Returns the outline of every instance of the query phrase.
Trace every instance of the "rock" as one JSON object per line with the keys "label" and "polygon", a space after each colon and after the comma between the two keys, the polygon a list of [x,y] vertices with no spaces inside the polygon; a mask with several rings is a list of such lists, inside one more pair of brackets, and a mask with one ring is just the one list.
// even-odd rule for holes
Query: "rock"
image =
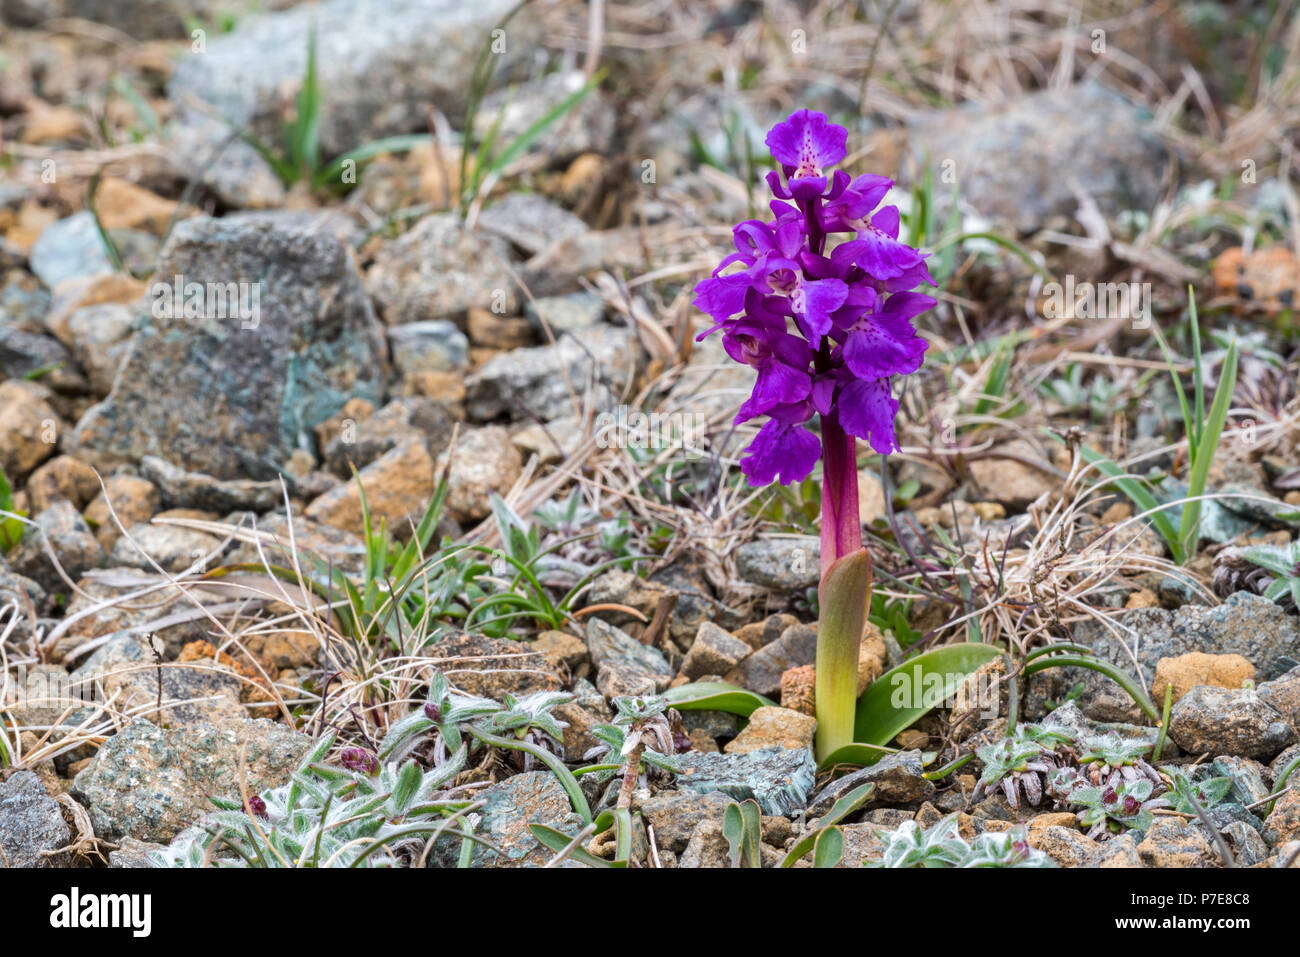
{"label": "rock", "polygon": [[284,489],[280,481],[255,481],[242,479],[222,480],[200,472],[190,472],[155,456],[145,456],[140,463],[141,475],[158,489],[163,504],[169,508],[191,508],[223,513],[245,510],[261,512],[272,509],[283,501]]}
{"label": "rock", "polygon": [[576,669],[589,660],[588,646],[580,639],[570,633],[554,630],[547,630],[540,633],[531,643],[534,650],[546,657],[554,667],[558,668],[562,665],[570,669]]}
{"label": "rock", "polygon": [[[660,601],[675,594],[677,599],[668,620],[667,636],[673,645],[682,650],[689,650],[702,623],[708,621],[727,629],[739,626],[744,617],[714,598],[701,567],[685,555],[671,565],[656,572],[646,579],[622,569],[611,569],[596,578],[586,596],[587,604],[622,604],[635,609],[647,618],[652,618]],[[633,616],[615,611],[602,613],[610,623],[622,626],[638,620]]]}
{"label": "rock", "polygon": [[470,340],[477,346],[491,349],[510,350],[535,344],[534,328],[526,318],[499,316],[485,309],[472,306],[468,311],[467,325]]}
{"label": "rock", "polygon": [[[1119,627],[1117,633],[1092,620],[1075,624],[1071,640],[1090,646],[1103,659],[1132,674],[1136,657],[1139,683],[1148,687],[1160,658],[1172,658],[1192,652],[1241,655],[1254,665],[1259,680],[1272,680],[1300,663],[1300,621],[1272,602],[1252,593],[1236,592],[1216,607],[1188,605],[1173,611],[1148,607],[1125,612],[1111,621]],[[1142,714],[1126,693],[1110,680],[1083,668],[1053,668],[1033,677],[1029,686],[1027,715],[1042,714],[1046,698],[1060,700],[1075,683],[1083,683],[1084,691],[1078,702],[1085,715],[1098,720],[1139,722]]]}
{"label": "rock", "polygon": [[[503,867],[540,867],[550,861],[555,854],[535,840],[529,829],[530,824],[543,824],[575,835],[581,827],[581,820],[573,810],[566,792],[550,771],[538,770],[515,775],[475,793],[475,800],[485,802],[473,815],[480,818],[474,832],[505,852],[501,854],[476,844],[470,866]],[[432,866],[455,867],[462,843],[459,838],[445,837],[438,841],[432,856]]]}
{"label": "rock", "polygon": [[740,545],[735,554],[737,573],[743,580],[787,593],[797,593],[817,585],[820,580],[820,542],[813,536],[799,536],[774,539],[765,539]]}
{"label": "rock", "polygon": [[731,798],[719,792],[699,793],[688,791],[668,791],[653,796],[641,802],[639,806],[642,814],[653,830],[657,847],[680,854],[684,851],[698,824],[707,820],[721,822]]}
{"label": "rock", "polygon": [[364,568],[365,548],[360,538],[353,533],[297,515],[291,520],[281,511],[264,517],[257,524],[257,529],[263,536],[263,543],[260,549],[251,543],[239,545],[230,556],[231,563],[260,563],[264,561],[292,568],[296,563],[290,541],[299,554],[296,560],[299,564],[309,564],[313,555],[321,562],[351,576],[359,576]]}
{"label": "rock", "polygon": [[101,179],[95,195],[95,209],[103,227],[110,231],[124,229],[138,230],[162,236],[177,213],[177,204],[135,184],[112,176],[106,176]]}
{"label": "rock", "polygon": [[709,818],[697,821],[686,846],[681,853],[678,863],[678,868],[705,868],[718,869],[730,867],[729,854],[729,844],[723,830],[722,821]]}
{"label": "rock", "polygon": [[[473,67],[493,28],[512,6],[507,0],[491,0],[471,5],[443,0],[328,0],[317,5],[241,18],[231,33],[209,39],[205,51],[182,58],[172,78],[168,93],[184,123],[209,114],[222,117],[232,130],[247,130],[265,143],[280,143],[286,98],[297,92],[304,74],[309,36],[315,31],[320,102],[320,154],[329,158],[382,137],[424,129],[428,104],[435,104],[450,117],[462,114]],[[513,18],[504,36],[497,79],[508,80],[529,49],[526,39],[533,20],[527,15]],[[216,132],[229,135],[223,123]]]}
{"label": "rock", "polygon": [[885,845],[877,832],[888,829],[874,823],[858,823],[843,826],[844,849],[841,866],[852,868],[862,867],[867,862],[879,860],[884,853]]}
{"label": "rock", "polygon": [[[170,663],[155,668],[155,653],[148,636],[127,633],[111,639],[95,651],[72,675],[73,681],[95,683],[102,687],[105,700],[119,694],[114,706],[126,713],[138,714],[164,726],[198,725],[225,720],[242,721],[247,715],[241,704],[242,681],[233,670],[210,661],[190,667],[180,667]],[[157,711],[159,676],[162,682],[162,712]]]}
{"label": "rock", "polygon": [[86,372],[91,389],[99,397],[105,397],[111,390],[113,381],[128,349],[128,340],[135,323],[135,315],[129,307],[118,303],[103,303],[80,308],[72,312],[66,321],[73,357]]}
{"label": "rock", "polygon": [[219,558],[222,539],[208,533],[175,525],[140,523],[131,527],[126,534],[116,539],[108,561],[112,566],[137,568],[155,573],[155,564],[174,574],[185,572],[208,555]]}
{"label": "rock", "polygon": [[738,801],[754,798],[764,814],[788,816],[804,807],[814,784],[816,764],[811,751],[770,748],[739,754],[724,754],[689,752],[676,756],[682,769],[676,780],[678,790],[688,790],[703,794],[718,791]]}
{"label": "rock", "polygon": [[426,371],[445,371],[467,367],[469,363],[469,339],[454,323],[444,318],[407,323],[390,329],[388,335],[394,366],[404,376]]}
{"label": "rock", "polygon": [[559,337],[558,343],[504,353],[489,360],[467,380],[466,411],[476,421],[490,421],[508,413],[512,418],[521,418],[523,410],[546,421],[574,413],[574,396],[585,397],[588,390],[592,390],[592,407],[599,411],[611,408],[635,372],[637,364],[636,340],[625,328],[604,325],[585,330],[580,339],[569,336]]}
{"label": "rock", "polygon": [[384,454],[412,440],[421,442],[431,455],[439,453],[451,438],[455,423],[444,406],[430,399],[412,396],[393,400],[376,413],[369,404],[359,400],[349,400],[338,415],[317,426],[316,431],[325,464],[338,477],[351,480],[353,469],[363,469]]}
{"label": "rock", "polygon": [[29,258],[31,270],[49,289],[54,290],[65,281],[113,273],[114,268],[95,224],[93,215],[87,210],[52,223],[44,229],[31,250]]}
{"label": "rock", "polygon": [[749,623],[733,631],[735,636],[750,645],[753,650],[757,650],[779,639],[786,629],[799,623],[798,618],[788,613],[772,614],[762,621]]}
{"label": "rock", "polygon": [[84,391],[85,381],[77,372],[70,351],[55,338],[39,333],[26,332],[8,325],[0,325],[0,380],[12,379],[39,378],[43,383],[60,392]]}
{"label": "rock", "polygon": [[241,792],[241,771],[250,794],[285,784],[311,746],[311,739],[265,719],[194,725],[164,730],[139,717],[108,738],[73,782],[73,795],[88,808],[98,837],[110,840],[125,836],[165,843],[212,808],[207,795],[237,797]]}
{"label": "rock", "polygon": [[306,631],[285,630],[273,632],[250,632],[243,635],[242,642],[249,653],[266,661],[278,669],[309,669],[317,667],[321,654],[320,643],[316,636]]}
{"label": "rock", "polygon": [[[358,478],[364,491],[371,519],[376,528],[382,520],[393,534],[408,534],[413,523],[418,523],[433,497],[436,485],[433,461],[422,442],[410,440],[386,453],[360,471]],[[314,500],[304,512],[311,520],[359,534],[365,530],[357,481],[349,481],[339,485]]]}
{"label": "rock", "polygon": [[51,866],[50,857],[41,852],[60,850],[71,842],[71,833],[63,818],[59,803],[48,795],[36,774],[31,771],[19,771],[0,783],[0,868],[30,868]]}
{"label": "rock", "polygon": [[596,686],[607,696],[654,694],[664,690],[673,677],[673,670],[662,653],[655,648],[644,645],[621,630],[594,616],[588,620],[585,635],[591,659],[597,670]]}
{"label": "rock", "polygon": [[427,216],[399,238],[381,247],[367,276],[367,287],[388,325],[463,317],[471,306],[514,313],[518,307],[517,286],[509,271],[511,256],[507,243],[493,235],[466,230],[459,216],[452,212]]}
{"label": "rock", "polygon": [[509,433],[500,425],[461,431],[454,448],[450,448],[438,458],[437,469],[439,475],[446,467],[448,487],[446,506],[452,517],[462,522],[476,521],[490,515],[490,498],[494,494],[504,497],[521,475],[523,465],[519,451],[510,441]]}
{"label": "rock", "polygon": [[561,690],[563,680],[544,656],[534,651],[530,643],[471,634],[460,634],[447,637],[423,648],[422,654],[430,659],[454,686],[466,693],[500,701],[505,693],[520,696],[536,692]]}
{"label": "rock", "polygon": [[[218,14],[236,17],[266,6],[258,0],[222,0],[215,4],[208,0],[28,0],[28,2],[10,2],[5,4],[5,18],[15,26],[38,27],[46,20],[69,17],[79,18],[111,27],[136,41],[187,38],[194,22],[217,22]],[[285,0],[273,0],[273,5],[282,6]]]}
{"label": "rock", "polygon": [[1200,685],[1189,690],[1171,711],[1170,736],[1183,750],[1193,754],[1229,754],[1269,760],[1289,744],[1296,740],[1296,733],[1271,704],[1264,700],[1257,691],[1250,689],[1233,690]]}
{"label": "rock", "polygon": [[128,530],[137,524],[145,522],[160,510],[161,498],[157,489],[151,482],[138,476],[126,473],[118,473],[106,478],[102,489],[86,508],[84,514],[87,521],[93,525],[97,539],[105,550],[110,552],[121,533],[118,522]]}
{"label": "rock", "polygon": [[479,229],[508,241],[528,254],[534,254],[565,238],[579,236],[589,231],[582,219],[537,193],[514,192],[485,208],[479,218]]}
{"label": "rock", "polygon": [[707,675],[726,675],[752,652],[750,646],[711,622],[706,621],[701,624],[695,638],[681,666],[681,673],[693,681]]}
{"label": "rock", "polygon": [[1271,846],[1278,847],[1287,842],[1300,838],[1300,792],[1291,789],[1279,797],[1265,821],[1263,836]]}
{"label": "rock", "polygon": [[782,674],[779,700],[783,707],[809,715],[815,715],[815,665],[804,665],[790,669]]}
{"label": "rock", "polygon": [[1268,846],[1255,828],[1242,821],[1234,821],[1223,828],[1222,833],[1230,847],[1238,867],[1253,867],[1265,861],[1269,855]]}
{"label": "rock", "polygon": [[787,629],[778,640],[767,645],[745,658],[736,669],[724,677],[729,681],[769,697],[780,694],[782,676],[787,670],[815,663],[817,633],[815,627],[801,624]]}
{"label": "rock", "polygon": [[55,452],[60,425],[58,415],[49,403],[50,393],[40,384],[19,380],[0,381],[0,465],[11,484],[21,483],[33,469]]}
{"label": "rock", "polygon": [[1252,759],[1228,755],[1222,755],[1213,761],[1213,775],[1226,775],[1233,781],[1232,796],[1243,805],[1251,805],[1263,800],[1268,796],[1269,790],[1265,777],[1268,773],[1267,767]]}
{"label": "rock", "polygon": [[1087,866],[1092,860],[1100,849],[1098,845],[1075,828],[1054,825],[1030,831],[1028,835],[1029,842],[1032,847],[1045,853],[1060,867],[1074,867]]}
{"label": "rock", "polygon": [[920,750],[887,754],[874,764],[839,778],[824,786],[808,804],[809,817],[819,817],[827,813],[839,798],[866,783],[875,783],[875,788],[867,806],[878,806],[882,804],[907,804],[926,799],[935,792],[935,785],[923,777],[924,769]]}
{"label": "rock", "polygon": [[[1150,115],[1095,82],[1088,82],[1066,89],[1052,89],[1019,96],[1007,103],[970,105],[961,108],[917,114],[908,120],[910,158],[917,171],[929,165],[937,184],[946,168],[955,174],[961,199],[982,214],[1024,233],[1034,232],[1055,216],[1073,217],[1079,203],[1076,189],[1093,199],[1108,218],[1114,219],[1122,210],[1150,210],[1158,199],[1167,153],[1155,131]],[[935,191],[940,208],[949,201],[943,190]],[[940,210],[939,222],[948,214]]]}
{"label": "rock", "polygon": [[972,480],[990,498],[1012,512],[1021,512],[1042,495],[1060,486],[1060,481],[1049,472],[1034,468],[1021,460],[996,457],[999,452],[1014,454],[1032,461],[1043,460],[1043,455],[1028,442],[1016,441],[994,449],[990,458],[982,458],[971,461],[969,467]]}
{"label": "rock", "polygon": [[1300,666],[1297,666],[1278,678],[1261,684],[1258,689],[1261,698],[1278,710],[1293,727],[1300,731]]}
{"label": "rock", "polygon": [[[85,571],[103,562],[103,550],[75,506],[66,500],[57,502],[36,516],[34,528],[28,526],[21,542],[9,559],[13,570],[39,583],[47,592],[66,592],[69,586],[60,574],[59,569],[75,582]],[[48,549],[52,550],[57,565],[52,561]]]}
{"label": "rock", "polygon": [[272,167],[251,143],[232,133],[229,125],[216,118],[189,111],[180,123],[170,124],[165,131],[166,144],[189,180],[198,183],[213,194],[224,204],[235,209],[252,210],[279,209],[285,205],[287,197],[286,186]]}
{"label": "rock", "polygon": [[[108,459],[138,459],[154,454],[185,469],[223,479],[273,480],[316,423],[335,413],[350,396],[378,398],[383,386],[384,343],[347,249],[331,235],[290,218],[200,217],[177,223],[161,257],[151,311],[134,334],[111,394],[84,415],[74,430],[74,444]],[[191,306],[214,311],[202,318],[185,317]],[[232,283],[241,283],[239,296],[230,296]],[[199,305],[200,289],[212,303]],[[172,397],[160,406],[157,394]]]}
{"label": "rock", "polygon": [[1137,846],[1138,855],[1145,867],[1170,868],[1200,868],[1216,866],[1218,859],[1217,853],[1206,839],[1198,825],[1184,822],[1176,818],[1158,817]]}
{"label": "rock", "polygon": [[817,722],[814,718],[788,708],[772,707],[759,707],[751,714],[747,725],[724,749],[725,753],[736,754],[775,747],[800,750],[811,749]]}
{"label": "rock", "polygon": [[1127,832],[1110,839],[1101,846],[1101,851],[1093,860],[1093,866],[1100,868],[1139,868],[1145,866],[1138,851],[1138,842],[1133,832]]}
{"label": "rock", "polygon": [[1254,666],[1240,654],[1214,655],[1198,652],[1192,652],[1178,657],[1159,659],[1151,694],[1155,702],[1163,702],[1167,686],[1173,685],[1172,700],[1175,705],[1193,686],[1206,685],[1230,689],[1241,688],[1248,681],[1254,681]]}
{"label": "rock", "polygon": [[525,307],[525,314],[534,325],[558,337],[562,331],[580,335],[585,331],[603,322],[605,315],[605,306],[600,296],[585,291],[561,296],[543,297],[528,302]]}
{"label": "rock", "polygon": [[[564,100],[580,91],[588,80],[583,71],[575,69],[553,72],[509,90],[498,91],[484,98],[476,117],[475,135],[484,139],[494,130],[499,143],[509,143],[518,139],[538,120],[560,106]],[[588,152],[607,153],[613,150],[616,127],[615,106],[598,87],[591,90],[561,118],[530,143],[529,152],[544,156],[551,165]]]}
{"label": "rock", "polygon": [[575,702],[569,702],[555,707],[553,712],[558,719],[564,723],[562,743],[565,759],[576,762],[582,761],[584,755],[603,744],[593,732],[595,728],[604,722],[602,717]]}
{"label": "rock", "polygon": [[49,460],[34,471],[25,484],[30,508],[38,514],[60,501],[67,501],[79,510],[85,507],[100,491],[99,479],[94,470],[71,456],[61,455]]}
{"label": "rock", "polygon": [[110,851],[108,856],[110,868],[121,869],[141,869],[153,867],[149,857],[151,853],[166,850],[166,845],[160,843],[139,841],[131,837],[122,837],[117,842],[117,849]]}

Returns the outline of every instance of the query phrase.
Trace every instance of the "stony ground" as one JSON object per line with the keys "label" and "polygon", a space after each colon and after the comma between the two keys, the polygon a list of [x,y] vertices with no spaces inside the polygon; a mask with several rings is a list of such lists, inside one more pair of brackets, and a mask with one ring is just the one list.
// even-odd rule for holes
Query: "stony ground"
{"label": "stony ground", "polygon": [[[1242,557],[1249,545],[1290,546],[1300,525],[1294,298],[1300,272],[1291,151],[1300,114],[1300,26],[1266,4],[1153,7],[1120,3],[928,4],[535,1],[501,27],[513,1],[0,1],[0,465],[9,486],[1,528],[0,866],[146,866],[179,859],[219,796],[251,820],[272,821],[292,771],[309,759],[368,780],[413,757],[440,812],[489,843],[416,839],[394,847],[393,864],[543,865],[555,855],[527,825],[579,833],[579,802],[537,755],[483,742],[431,697],[434,676],[495,705],[501,727],[574,769],[591,811],[615,805],[621,781],[602,726],[618,724],[619,702],[724,680],[767,700],[671,713],[672,772],[648,767],[631,792],[635,866],[728,866],[727,806],[752,798],[761,808],[761,863],[775,865],[856,786],[876,785],[841,823],[844,866],[875,862],[914,824],[930,833],[950,814],[966,843],[1023,825],[1025,842],[1058,866],[1295,866],[1300,842],[1300,686],[1300,623],[1288,573]],[[974,717],[950,701],[883,743],[891,752],[869,767],[818,768],[812,754],[819,484],[749,490],[735,464],[753,429],[730,424],[751,383],[690,306],[692,287],[729,251],[731,224],[763,213],[764,129],[804,105],[850,127],[850,169],[896,176],[906,229],[930,253],[941,305],[920,324],[931,350],[903,394],[898,455],[861,457],[860,492],[878,588],[858,674],[862,689],[918,652],[974,639],[1008,652],[980,670],[993,700]],[[1193,388],[1188,287],[1197,295],[1208,397],[1214,396],[1234,336],[1241,361],[1191,552],[1180,562],[1140,507],[1082,459],[1080,443],[1146,478],[1157,501],[1178,502],[1190,486],[1187,428],[1151,324],[1165,331],[1184,387]],[[1201,810],[1171,800],[1099,831],[1048,787],[1060,767],[1116,786],[1149,759],[1156,797],[1175,795],[1175,769],[1200,782]],[[1065,737],[1010,787],[987,770],[1004,736],[1014,715]],[[1077,665],[1021,676],[1028,652],[1064,641],[1125,672],[1166,716],[1154,721],[1116,681]],[[1149,311],[1054,310],[1050,281],[1144,288]],[[384,740],[409,713],[431,715],[417,738],[385,751]],[[1089,764],[1088,747],[1105,737],[1146,757]],[[424,570],[413,575],[395,557],[413,539]],[[415,528],[445,481],[437,528]],[[587,850],[608,860],[621,854],[597,834]]]}

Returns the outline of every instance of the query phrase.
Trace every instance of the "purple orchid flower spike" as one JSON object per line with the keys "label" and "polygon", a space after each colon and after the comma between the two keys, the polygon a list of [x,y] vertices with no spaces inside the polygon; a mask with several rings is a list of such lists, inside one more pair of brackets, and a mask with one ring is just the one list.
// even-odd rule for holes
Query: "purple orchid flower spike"
{"label": "purple orchid flower spike", "polygon": [[[935,305],[935,298],[912,291],[922,283],[934,284],[922,253],[899,240],[899,209],[881,205],[894,183],[886,177],[833,170],[846,156],[847,130],[804,108],[770,129],[765,141],[780,170],[768,173],[773,219],[744,221],[734,228],[734,251],[696,289],[695,304],[715,322],[700,338],[722,329],[728,355],[756,369],[754,391],[736,415],[737,424],[765,415],[768,419],[746,450],[740,466],[752,485],[802,481],[822,461],[821,569],[823,618],[818,637],[818,753],[851,741],[857,653],[870,586],[870,562],[862,548],[857,481],[856,440],[860,437],[882,456],[897,450],[892,377],[918,371],[928,343],[915,332],[912,320]],[[828,236],[848,234],[828,251]],[[820,437],[808,427],[818,417]]]}

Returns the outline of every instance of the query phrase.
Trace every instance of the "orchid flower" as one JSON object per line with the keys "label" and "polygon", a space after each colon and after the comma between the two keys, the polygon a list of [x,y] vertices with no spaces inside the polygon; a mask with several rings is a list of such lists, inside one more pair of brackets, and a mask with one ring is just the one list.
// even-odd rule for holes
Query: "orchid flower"
{"label": "orchid flower", "polygon": [[[882,456],[898,449],[894,423],[898,408],[890,380],[919,370],[927,344],[915,331],[911,320],[935,305],[935,298],[911,291],[923,283],[933,284],[923,254],[899,240],[899,209],[882,204],[894,183],[884,176],[857,176],[832,168],[846,157],[847,130],[804,108],[770,129],[765,141],[779,169],[768,173],[773,219],[743,221],[732,231],[735,249],[696,289],[694,303],[715,323],[698,338],[720,330],[729,356],[756,369],[754,391],[736,415],[736,423],[768,417],[742,458],[740,467],[753,486],[802,481],[822,461],[821,600],[816,689],[819,757],[852,740],[857,654],[870,597],[870,562],[862,547],[857,485],[856,439],[861,438]],[[849,234],[828,252],[829,235]]]}

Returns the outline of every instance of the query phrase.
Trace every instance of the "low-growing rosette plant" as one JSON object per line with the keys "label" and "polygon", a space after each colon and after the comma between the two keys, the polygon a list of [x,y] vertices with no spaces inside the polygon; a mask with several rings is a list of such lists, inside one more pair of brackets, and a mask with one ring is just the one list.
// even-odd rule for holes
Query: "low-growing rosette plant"
{"label": "low-growing rosette plant", "polygon": [[769,130],[765,141],[780,170],[769,172],[772,220],[748,220],[734,227],[735,249],[695,291],[695,304],[715,321],[699,338],[720,331],[727,354],[757,372],[752,394],[738,412],[736,423],[767,417],[742,459],[741,468],[753,486],[803,481],[822,462],[820,622],[816,670],[817,752],[822,757],[853,740],[858,648],[869,604],[872,568],[862,544],[857,482],[856,439],[864,439],[882,456],[897,450],[892,379],[919,370],[927,344],[916,332],[911,320],[935,304],[935,299],[912,290],[932,281],[923,254],[898,239],[900,218],[897,206],[881,205],[894,182],[878,174],[854,177],[832,167],[846,159],[847,130],[804,108]]}

